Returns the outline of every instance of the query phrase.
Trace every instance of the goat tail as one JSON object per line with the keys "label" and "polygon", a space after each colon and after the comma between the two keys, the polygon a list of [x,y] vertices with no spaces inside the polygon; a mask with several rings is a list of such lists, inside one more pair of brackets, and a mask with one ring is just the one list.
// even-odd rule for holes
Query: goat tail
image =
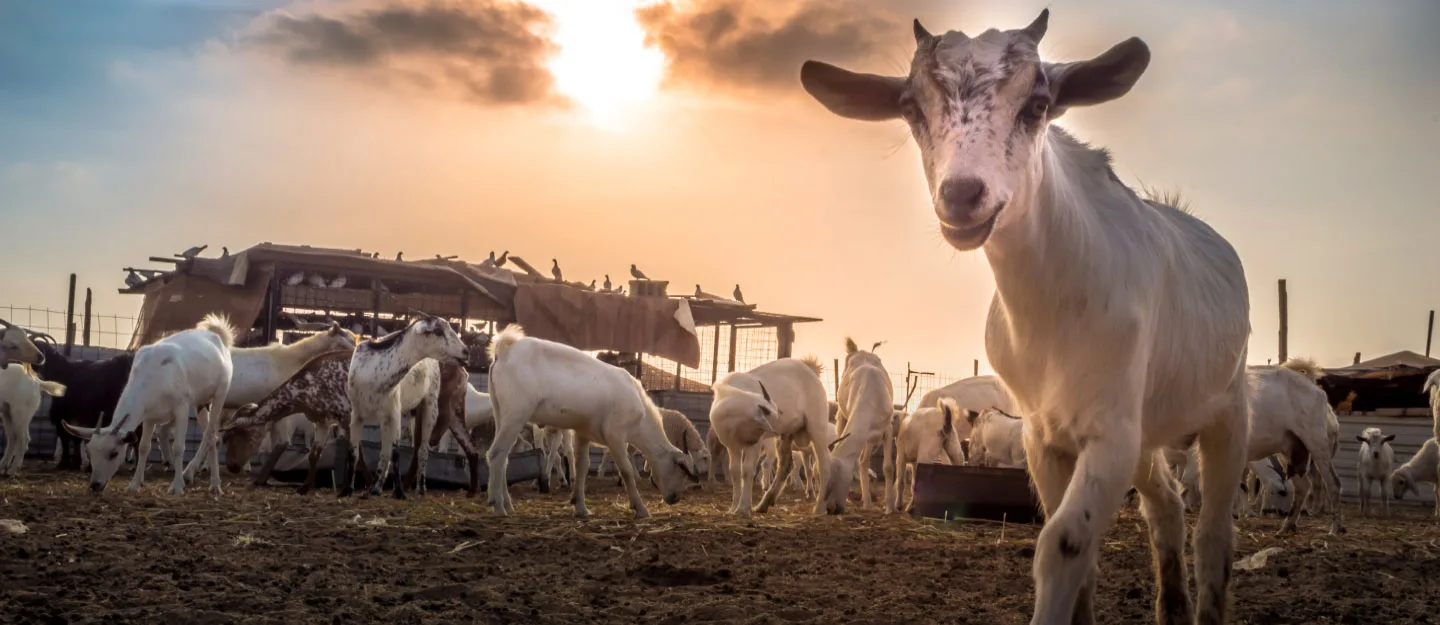
{"label": "goat tail", "polygon": [[1324,375],[1324,371],[1313,359],[1307,358],[1290,358],[1280,365],[1297,372],[1312,380],[1318,380]]}
{"label": "goat tail", "polygon": [[1429,375],[1426,380],[1422,389],[1421,393],[1428,393],[1433,387],[1440,386],[1440,370],[1436,370]]}
{"label": "goat tail", "polygon": [[813,371],[818,377],[822,375],[824,371],[823,364],[818,357],[812,354],[801,359],[801,362]]}
{"label": "goat tail", "polygon": [[499,334],[494,337],[487,348],[488,354],[492,363],[498,363],[511,346],[521,339],[525,337],[524,330],[519,324],[511,323],[504,328]]}
{"label": "goat tail", "polygon": [[209,313],[197,324],[196,329],[200,329],[208,331],[219,337],[226,349],[233,348],[235,343],[235,331],[226,315],[217,313]]}
{"label": "goat tail", "polygon": [[43,393],[52,397],[62,397],[65,395],[67,388],[62,384],[51,381],[40,381],[39,383],[40,389]]}

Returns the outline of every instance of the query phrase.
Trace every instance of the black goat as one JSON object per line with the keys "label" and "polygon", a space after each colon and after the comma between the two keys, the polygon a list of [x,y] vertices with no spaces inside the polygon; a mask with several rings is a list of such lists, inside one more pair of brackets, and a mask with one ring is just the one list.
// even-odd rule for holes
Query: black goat
{"label": "black goat", "polygon": [[64,384],[68,390],[64,396],[53,398],[49,414],[62,446],[62,458],[57,468],[81,470],[80,439],[72,435],[61,425],[62,421],[81,427],[94,427],[108,425],[128,379],[134,356],[133,352],[125,352],[105,360],[93,361],[69,360],[53,342],[36,341],[37,346],[44,353],[45,363],[32,367],[42,379]]}

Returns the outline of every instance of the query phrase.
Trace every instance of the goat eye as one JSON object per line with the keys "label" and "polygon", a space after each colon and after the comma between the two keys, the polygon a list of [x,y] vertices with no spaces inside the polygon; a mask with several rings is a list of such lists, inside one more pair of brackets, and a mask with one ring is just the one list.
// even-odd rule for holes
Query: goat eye
{"label": "goat eye", "polygon": [[1046,114],[1050,105],[1049,98],[1041,96],[1034,96],[1026,103],[1023,113],[1028,117],[1035,120],[1042,119]]}
{"label": "goat eye", "polygon": [[911,124],[918,123],[922,118],[922,113],[917,103],[911,98],[907,97],[902,99],[899,103],[901,117]]}

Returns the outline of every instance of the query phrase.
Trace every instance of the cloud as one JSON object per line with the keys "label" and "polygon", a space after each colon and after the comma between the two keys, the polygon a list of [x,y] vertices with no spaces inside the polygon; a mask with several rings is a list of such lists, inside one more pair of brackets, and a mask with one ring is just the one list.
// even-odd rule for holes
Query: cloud
{"label": "cloud", "polygon": [[418,88],[449,92],[485,103],[531,103],[554,99],[553,76],[545,64],[558,49],[547,33],[553,22],[549,14],[529,4],[496,0],[478,0],[465,3],[386,4],[375,8],[338,15],[311,14],[299,16],[278,10],[261,17],[256,33],[249,39],[252,45],[279,53],[290,64],[318,70],[345,71],[406,83]]}
{"label": "cloud", "polygon": [[898,41],[897,36],[908,33],[901,22],[872,8],[869,3],[843,0],[807,0],[797,3],[783,3],[795,8],[787,14],[777,14],[760,9],[773,5],[755,0],[696,0],[682,4],[670,1],[638,9],[637,18],[647,33],[647,44],[660,48],[668,58],[666,84],[673,86],[710,87],[721,86],[755,89],[798,87],[798,69],[805,59],[814,58],[842,64],[852,64],[875,57]]}

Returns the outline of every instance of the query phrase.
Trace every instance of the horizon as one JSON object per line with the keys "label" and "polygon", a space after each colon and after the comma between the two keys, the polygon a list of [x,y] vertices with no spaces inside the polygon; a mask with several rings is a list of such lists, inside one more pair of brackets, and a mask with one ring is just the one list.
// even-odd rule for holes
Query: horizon
{"label": "horizon", "polygon": [[[1368,7],[1328,1],[1297,11],[1231,2],[1173,5],[1111,0],[1085,5],[905,0],[880,8],[857,2],[707,0],[687,3],[566,1],[442,3],[137,0],[0,8],[0,189],[0,216],[20,237],[0,257],[13,271],[0,305],[63,309],[69,272],[94,291],[96,315],[134,315],[141,301],[120,296],[125,268],[202,243],[234,254],[261,241],[406,253],[411,259],[453,254],[475,260],[505,248],[529,259],[558,258],[568,278],[624,277],[632,261],[656,278],[725,295],[736,282],[761,310],[825,319],[796,327],[795,356],[814,354],[829,364],[848,334],[864,345],[883,339],[886,364],[966,378],[975,358],[989,374],[982,333],[995,283],[983,256],[952,250],[937,233],[917,152],[901,123],[859,124],[833,118],[798,89],[799,62],[812,57],[862,71],[903,72],[913,48],[908,22],[918,16],[933,32],[1021,27],[1050,5],[1050,32],[1040,50],[1047,60],[1087,59],[1128,36],[1142,37],[1154,51],[1152,65],[1130,94],[1112,103],[1069,112],[1056,124],[1114,155],[1115,172],[1128,186],[1179,190],[1197,214],[1233,243],[1244,262],[1251,295],[1251,364],[1278,356],[1278,278],[1289,290],[1289,352],[1333,368],[1403,350],[1425,353],[1427,313],[1439,306],[1440,277],[1422,269],[1440,261],[1425,235],[1440,225],[1427,178],[1440,168],[1440,78],[1430,67],[1440,48],[1426,27],[1440,24],[1440,4],[1417,0]],[[404,17],[412,30],[391,29],[381,16]]]}

